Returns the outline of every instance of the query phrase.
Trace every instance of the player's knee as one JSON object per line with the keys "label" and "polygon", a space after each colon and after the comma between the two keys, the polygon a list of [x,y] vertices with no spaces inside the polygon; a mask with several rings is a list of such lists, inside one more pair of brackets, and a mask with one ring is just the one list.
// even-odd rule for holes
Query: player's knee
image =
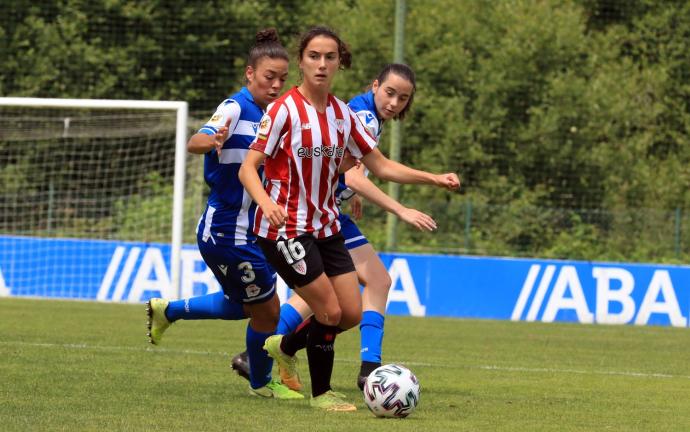
{"label": "player's knee", "polygon": [[333,326],[337,325],[341,320],[342,314],[342,310],[337,303],[333,305],[330,305],[317,313],[315,313],[317,320],[323,324]]}
{"label": "player's knee", "polygon": [[386,293],[386,296],[392,284],[392,280],[388,272],[384,272],[386,273],[381,274],[379,278],[376,279],[376,283],[375,283],[377,291],[382,293]]}
{"label": "player's knee", "polygon": [[276,329],[280,318],[280,310],[278,301],[273,302],[269,300],[268,302],[252,305],[248,305],[248,312],[250,319],[250,324],[255,331],[269,332]]}
{"label": "player's knee", "polygon": [[366,289],[369,291],[367,295],[373,296],[387,298],[390,288],[392,284],[392,280],[387,272],[378,277],[373,279],[365,285]]}
{"label": "player's knee", "polygon": [[277,315],[272,315],[266,316],[261,318],[261,322],[268,328],[273,329],[277,328],[279,321],[279,314],[275,314]]}
{"label": "player's knee", "polygon": [[255,331],[262,332],[266,333],[275,331],[278,325],[279,317],[277,316],[263,316],[260,314],[256,314],[250,318],[250,325]]}
{"label": "player's knee", "polygon": [[389,273],[387,272],[385,272],[385,277],[384,275],[383,279],[385,283],[385,288],[387,292],[390,288],[392,284],[392,280]]}

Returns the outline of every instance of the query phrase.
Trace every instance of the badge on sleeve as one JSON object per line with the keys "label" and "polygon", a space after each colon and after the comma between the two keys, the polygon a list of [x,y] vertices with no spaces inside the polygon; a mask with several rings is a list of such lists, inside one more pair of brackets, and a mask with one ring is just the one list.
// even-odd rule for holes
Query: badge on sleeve
{"label": "badge on sleeve", "polygon": [[367,111],[365,117],[365,123],[364,125],[367,130],[373,137],[377,137],[378,127],[378,121],[376,117],[370,112]]}
{"label": "badge on sleeve", "polygon": [[258,139],[262,140],[266,140],[268,136],[272,123],[271,117],[266,114],[265,114],[261,120],[258,131]]}
{"label": "badge on sleeve", "polygon": [[216,112],[212,117],[211,116],[210,123],[213,123],[217,122],[223,118],[223,114],[221,112]]}

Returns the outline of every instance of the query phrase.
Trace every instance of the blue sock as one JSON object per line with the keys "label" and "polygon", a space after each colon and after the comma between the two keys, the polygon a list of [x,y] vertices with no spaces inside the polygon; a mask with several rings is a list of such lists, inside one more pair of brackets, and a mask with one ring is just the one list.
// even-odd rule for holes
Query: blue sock
{"label": "blue sock", "polygon": [[291,333],[295,329],[302,323],[303,319],[296,309],[289,304],[286,303],[281,306],[280,313],[280,318],[276,332],[277,334],[281,334],[285,335]]}
{"label": "blue sock", "polygon": [[223,292],[219,291],[211,294],[173,301],[170,302],[165,313],[169,321],[173,322],[179,319],[191,320],[204,319],[240,320],[246,318],[242,304],[233,301],[226,298]]}
{"label": "blue sock", "polygon": [[271,379],[271,372],[273,364],[273,360],[269,357],[267,353],[263,348],[266,339],[275,334],[274,332],[266,333],[257,332],[248,325],[246,335],[246,346],[249,357],[250,375],[250,386],[255,389],[265,386]]}
{"label": "blue sock", "polygon": [[368,310],[363,312],[362,319],[360,324],[361,342],[361,361],[365,361],[375,363],[381,363],[382,341],[384,333],[384,316],[376,311]]}

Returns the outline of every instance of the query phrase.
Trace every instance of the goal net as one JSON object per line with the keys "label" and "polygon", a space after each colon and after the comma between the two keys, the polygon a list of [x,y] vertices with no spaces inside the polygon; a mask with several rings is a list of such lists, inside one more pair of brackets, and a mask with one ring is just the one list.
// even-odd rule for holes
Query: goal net
{"label": "goal net", "polygon": [[[198,217],[199,212],[193,208],[184,218],[185,177],[188,170],[185,147],[187,136],[187,104],[183,102],[0,98],[0,295],[128,300],[135,278],[139,278],[140,286],[158,289],[164,285],[168,295],[177,294],[180,277],[180,257],[184,232],[194,231],[188,217]],[[138,275],[132,271],[142,266],[147,259],[148,263]]]}

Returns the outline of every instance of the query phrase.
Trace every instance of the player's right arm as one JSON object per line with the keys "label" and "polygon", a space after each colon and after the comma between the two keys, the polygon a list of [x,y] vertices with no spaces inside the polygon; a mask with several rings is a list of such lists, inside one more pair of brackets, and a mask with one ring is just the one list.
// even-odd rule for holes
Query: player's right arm
{"label": "player's right arm", "polygon": [[241,113],[241,109],[238,103],[232,99],[228,99],[219,105],[216,111],[209,121],[195,134],[189,140],[187,144],[187,149],[190,153],[199,154],[204,154],[215,149],[220,157],[223,145],[232,134],[237,126]]}
{"label": "player's right arm", "polygon": [[362,157],[361,161],[374,175],[382,179],[402,184],[427,184],[434,185],[445,188],[449,190],[457,190],[460,186],[460,181],[458,176],[454,173],[435,174],[415,169],[389,159],[384,156],[378,149],[374,150]]}

